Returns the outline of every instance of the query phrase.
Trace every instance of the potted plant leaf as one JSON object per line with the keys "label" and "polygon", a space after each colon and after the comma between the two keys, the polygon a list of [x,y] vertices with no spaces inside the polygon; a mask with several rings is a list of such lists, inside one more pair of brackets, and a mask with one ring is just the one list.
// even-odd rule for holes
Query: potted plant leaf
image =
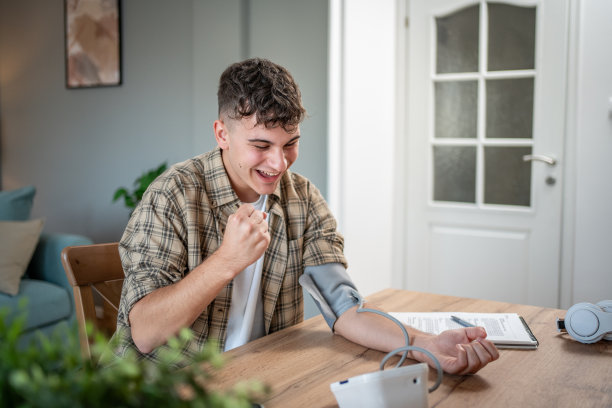
{"label": "potted plant leaf", "polygon": [[167,161],[158,166],[145,172],[134,181],[134,188],[131,190],[125,187],[121,187],[116,190],[113,197],[113,203],[123,197],[125,206],[132,212],[137,206],[149,185],[160,175],[167,169]]}
{"label": "potted plant leaf", "polygon": [[[223,364],[222,356],[213,344],[207,344],[202,351],[189,359],[189,363],[184,368],[176,369],[176,359],[185,343],[190,340],[192,333],[187,328],[168,342],[169,348],[161,362],[156,363],[130,356],[123,358],[112,357],[110,363],[108,359],[112,346],[100,332],[94,332],[91,325],[88,330],[93,339],[91,360],[81,354],[76,327],[57,332],[50,336],[40,334],[37,340],[24,347],[19,347],[17,342],[25,322],[23,315],[7,323],[7,310],[0,310],[0,407],[7,407],[127,407],[196,407],[251,408],[253,403],[268,392],[267,388],[259,382],[240,383],[227,390],[217,390],[210,387],[216,369]],[[95,363],[104,355],[105,365]]]}

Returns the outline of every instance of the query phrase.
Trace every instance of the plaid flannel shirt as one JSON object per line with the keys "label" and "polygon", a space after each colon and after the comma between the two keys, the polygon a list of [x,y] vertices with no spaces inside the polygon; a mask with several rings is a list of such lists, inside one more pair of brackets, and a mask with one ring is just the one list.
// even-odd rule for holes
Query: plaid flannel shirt
{"label": "plaid flannel shirt", "polygon": [[[132,341],[128,318],[129,312],[136,302],[156,289],[175,283],[196,267],[220,246],[228,217],[238,209],[240,201],[231,186],[221,158],[221,150],[217,149],[175,165],[152,183],[130,219],[119,245],[120,254],[126,277],[123,286],[115,336],[118,342],[115,353],[122,357],[129,349],[140,354]],[[308,179],[287,170],[275,192],[268,197],[267,208],[271,241],[265,253],[261,286],[266,334],[291,326],[303,320],[303,295],[298,280],[306,267],[338,262],[347,265],[343,253],[343,238],[336,230],[336,222],[318,189]],[[187,356],[201,349],[208,339],[214,339],[222,351],[225,343],[232,288],[231,281],[201,314],[191,326],[196,337],[184,347],[182,355]],[[156,360],[161,347],[143,357]]]}

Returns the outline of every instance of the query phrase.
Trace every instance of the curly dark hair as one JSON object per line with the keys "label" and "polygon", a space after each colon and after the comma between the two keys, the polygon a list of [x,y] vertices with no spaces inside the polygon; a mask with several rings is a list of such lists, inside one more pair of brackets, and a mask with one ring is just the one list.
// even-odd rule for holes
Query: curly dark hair
{"label": "curly dark hair", "polygon": [[293,133],[304,118],[306,113],[301,101],[301,94],[298,86],[289,72],[283,67],[265,59],[257,58],[252,58],[231,65],[221,74],[217,95],[218,99],[219,117],[224,116],[231,119],[238,120],[255,114],[256,124],[263,124],[268,128],[280,126],[289,133]]}

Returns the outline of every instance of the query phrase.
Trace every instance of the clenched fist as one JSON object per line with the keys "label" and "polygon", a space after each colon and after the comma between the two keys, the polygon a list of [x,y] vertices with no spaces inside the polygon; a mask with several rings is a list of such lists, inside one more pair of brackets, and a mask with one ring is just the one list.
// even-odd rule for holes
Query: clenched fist
{"label": "clenched fist", "polygon": [[239,273],[262,256],[270,243],[270,235],[268,231],[268,224],[265,213],[254,209],[252,205],[243,203],[235,213],[229,216],[221,246],[218,251],[218,254],[228,261],[235,273]]}

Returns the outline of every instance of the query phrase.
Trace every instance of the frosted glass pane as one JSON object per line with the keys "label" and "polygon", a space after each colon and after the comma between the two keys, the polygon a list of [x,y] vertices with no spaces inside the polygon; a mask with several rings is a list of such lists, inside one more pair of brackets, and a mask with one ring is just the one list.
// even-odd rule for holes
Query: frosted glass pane
{"label": "frosted glass pane", "polygon": [[477,134],[477,99],[478,85],[477,81],[456,81],[452,82],[435,82],[435,138],[475,138]]}
{"label": "frosted glass pane", "polygon": [[434,195],[433,199],[437,201],[447,201],[475,203],[476,173],[476,147],[472,146],[433,146],[434,160]]}
{"label": "frosted glass pane", "polygon": [[499,79],[486,81],[486,138],[532,138],[534,82],[533,78],[520,78],[516,79]]}
{"label": "frosted glass pane", "polygon": [[526,206],[530,206],[531,192],[530,188],[531,184],[531,162],[526,162],[521,158],[525,155],[531,154],[533,148],[529,147],[485,147],[485,171],[484,202],[488,204],[496,204]]}
{"label": "frosted glass pane", "polygon": [[488,3],[489,22],[488,45],[488,71],[503,70],[535,69],[535,41],[536,11],[535,7],[521,7],[496,3]]}
{"label": "frosted glass pane", "polygon": [[436,18],[437,47],[436,72],[441,73],[478,72],[479,42],[479,5],[476,5],[460,10],[448,16]]}

